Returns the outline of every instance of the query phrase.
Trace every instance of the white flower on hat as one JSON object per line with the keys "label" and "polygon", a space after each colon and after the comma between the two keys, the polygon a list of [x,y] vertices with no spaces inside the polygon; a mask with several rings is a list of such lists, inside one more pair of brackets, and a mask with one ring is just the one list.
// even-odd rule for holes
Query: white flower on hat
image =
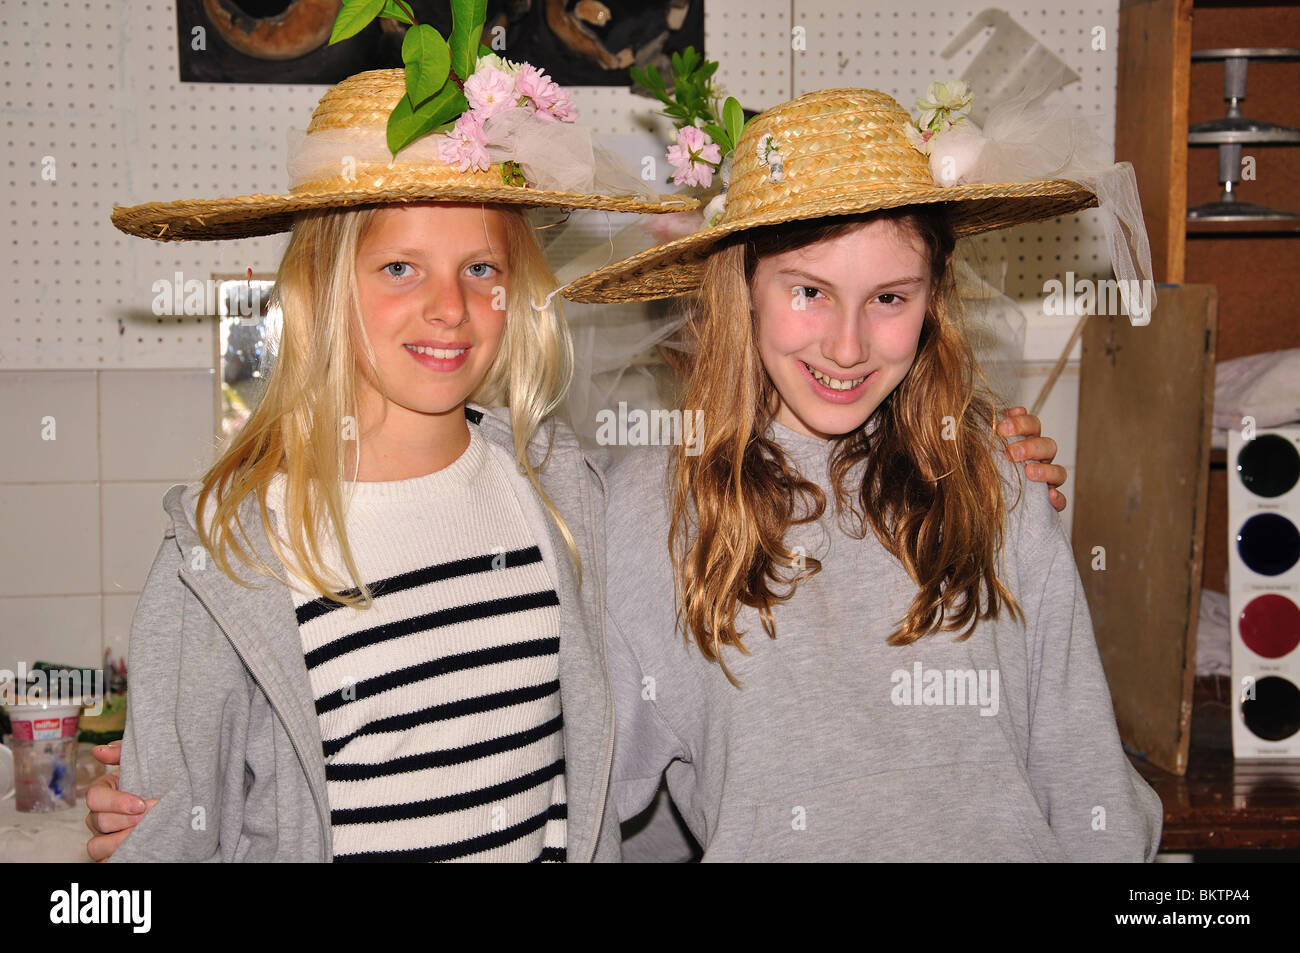
{"label": "white flower on hat", "polygon": [[967,83],[963,80],[955,79],[947,82],[934,81],[930,83],[925,96],[918,98],[915,102],[916,108],[923,112],[918,124],[923,129],[930,128],[936,117],[946,113],[957,112],[969,108],[973,100],[973,95]]}
{"label": "white flower on hat", "polygon": [[520,64],[514,63],[503,58],[494,53],[487,53],[478,57],[475,70],[487,67],[514,76],[518,71]]}
{"label": "white flower on hat", "polygon": [[708,204],[703,211],[703,215],[704,223],[708,226],[714,226],[717,224],[725,210],[727,195],[725,190],[713,198]]}
{"label": "white flower on hat", "polygon": [[[923,110],[920,119],[906,127],[906,133],[911,145],[922,153],[933,158],[936,138],[968,125],[968,119],[958,111],[969,108],[974,99],[967,82],[960,80],[945,82],[934,81],[929,84],[926,96],[916,99],[917,108]],[[935,179],[952,177],[947,174],[942,177],[936,174]],[[946,164],[946,169],[951,170],[951,161]]]}

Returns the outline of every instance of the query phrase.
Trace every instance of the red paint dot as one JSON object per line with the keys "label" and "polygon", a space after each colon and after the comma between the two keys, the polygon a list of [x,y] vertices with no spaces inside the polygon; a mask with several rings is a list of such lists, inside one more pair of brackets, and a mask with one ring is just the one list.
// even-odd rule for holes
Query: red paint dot
{"label": "red paint dot", "polygon": [[1287,597],[1279,594],[1266,594],[1251,600],[1242,610],[1239,620],[1239,627],[1243,641],[1255,653],[1266,658],[1279,658],[1289,654],[1300,644],[1300,608]]}

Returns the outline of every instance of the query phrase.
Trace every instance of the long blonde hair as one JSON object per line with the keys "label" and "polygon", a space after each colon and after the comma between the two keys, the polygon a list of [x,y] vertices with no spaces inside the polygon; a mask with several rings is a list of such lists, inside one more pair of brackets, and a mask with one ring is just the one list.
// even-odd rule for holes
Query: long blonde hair
{"label": "long blonde hair", "polygon": [[677,448],[671,475],[671,547],[680,620],[705,657],[720,662],[723,644],[745,650],[735,619],[742,604],[756,609],[765,633],[776,638],[772,607],[792,597],[800,580],[820,570],[818,560],[798,557],[783,542],[790,525],[819,520],[828,505],[822,489],[801,477],[768,432],[780,398],[757,350],[750,284],[759,258],[837,237],[875,218],[886,218],[924,246],[933,283],[915,360],[904,379],[872,414],[879,426],[864,425],[834,441],[830,467],[838,511],[849,516],[862,538],[870,530],[918,585],[918,592],[888,642],[905,645],[932,631],[949,630],[968,638],[978,620],[996,617],[1001,605],[1018,617],[1020,608],[995,571],[1007,511],[993,450],[1003,445],[993,432],[993,403],[974,386],[978,370],[962,328],[953,279],[947,265],[955,240],[942,209],[918,206],[865,216],[797,223],[752,231],[710,255],[690,324],[694,356],[687,369],[681,406],[709,409],[697,456]]}
{"label": "long blonde hair", "polygon": [[[264,575],[280,577],[253,549],[240,514],[241,503],[254,497],[266,535],[278,559],[322,597],[357,606],[369,605],[370,595],[357,569],[346,534],[344,495],[349,439],[356,435],[358,360],[366,361],[382,392],[382,383],[361,321],[354,271],[359,244],[380,207],[355,209],[310,211],[298,214],[276,277],[272,300],[282,313],[282,331],[275,363],[260,403],[202,480],[198,503],[200,537],[219,568],[241,585],[234,560]],[[534,463],[527,447],[545,417],[560,404],[571,380],[573,364],[572,340],[557,301],[546,299],[556,283],[528,221],[516,207],[497,207],[504,220],[507,242],[505,331],[496,359],[470,399],[484,405],[509,407],[516,463],[528,477],[558,526],[576,563],[577,544],[538,480],[549,452]],[[284,473],[284,505],[277,534],[271,525],[266,492],[276,473]],[[328,543],[332,539],[343,563],[344,579],[328,563]]]}

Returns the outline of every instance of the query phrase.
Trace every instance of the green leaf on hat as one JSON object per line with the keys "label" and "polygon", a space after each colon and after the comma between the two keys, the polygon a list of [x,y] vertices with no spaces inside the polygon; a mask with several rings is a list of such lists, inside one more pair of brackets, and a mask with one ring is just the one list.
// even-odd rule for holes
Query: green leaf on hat
{"label": "green leaf on hat", "polygon": [[[729,96],[724,103],[723,118],[732,149],[738,144],[745,125],[744,111],[737,99]],[[731,151],[725,147],[723,151]]]}
{"label": "green leaf on hat", "polygon": [[477,51],[486,20],[487,0],[451,0],[453,27],[449,40],[452,68],[458,77],[463,81],[473,73],[477,58]]}
{"label": "green leaf on hat", "polygon": [[383,10],[386,0],[345,0],[336,17],[329,42],[333,44],[352,37],[367,27]]}
{"label": "green leaf on hat", "polygon": [[412,108],[409,95],[400,99],[389,118],[387,126],[387,140],[389,148],[394,156],[412,142],[468,109],[468,103],[457,86],[449,81],[433,96],[416,108]]}
{"label": "green leaf on hat", "polygon": [[705,133],[719,146],[724,154],[730,152],[734,147],[734,143],[729,140],[729,136],[727,130],[720,125],[715,123],[706,123],[702,128]]}
{"label": "green leaf on hat", "polygon": [[406,89],[411,102],[418,107],[442,88],[447,80],[451,64],[451,55],[446,42],[438,31],[428,24],[419,24],[408,29],[402,45],[402,56],[405,67]]}
{"label": "green leaf on hat", "polygon": [[393,0],[387,0],[380,14],[380,16],[395,20],[402,23],[410,25],[414,22],[401,5]]}

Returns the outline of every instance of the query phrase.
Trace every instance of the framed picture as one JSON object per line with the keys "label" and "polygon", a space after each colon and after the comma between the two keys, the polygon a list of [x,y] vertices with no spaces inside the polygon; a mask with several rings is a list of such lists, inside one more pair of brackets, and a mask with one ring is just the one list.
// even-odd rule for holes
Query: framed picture
{"label": "framed picture", "polygon": [[217,283],[218,327],[216,360],[220,407],[219,436],[227,439],[239,429],[259,403],[276,353],[281,324],[280,311],[270,303],[275,276],[268,274],[214,275],[213,280]]}
{"label": "framed picture", "polygon": [[[187,82],[333,84],[359,71],[402,66],[400,49],[406,26],[383,18],[348,40],[331,47],[327,42],[339,4],[338,0],[176,0],[180,79]],[[665,73],[670,55],[690,45],[703,52],[703,0],[489,0],[483,43],[508,60],[525,60],[549,73],[561,85],[629,86],[628,67],[655,63]],[[451,26],[448,0],[407,0],[420,23],[429,23],[446,35]]]}

